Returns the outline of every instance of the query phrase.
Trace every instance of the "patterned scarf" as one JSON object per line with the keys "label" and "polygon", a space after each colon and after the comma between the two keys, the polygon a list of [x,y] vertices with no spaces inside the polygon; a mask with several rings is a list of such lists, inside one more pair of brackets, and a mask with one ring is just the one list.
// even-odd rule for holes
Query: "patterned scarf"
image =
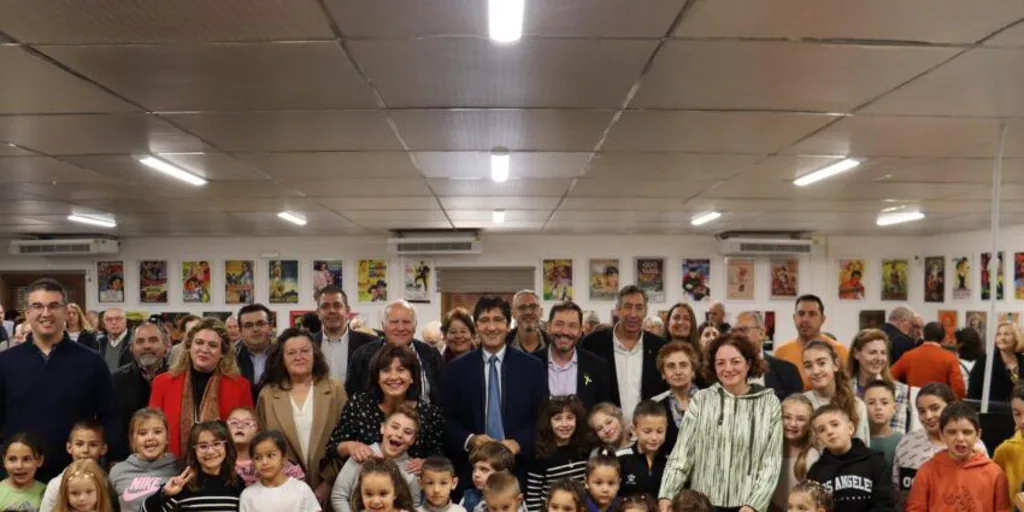
{"label": "patterned scarf", "polygon": [[190,430],[195,423],[215,420],[219,419],[219,383],[222,375],[216,370],[210,377],[203,394],[197,414],[195,406],[195,400],[193,396],[192,373],[190,368],[185,373],[180,420],[180,430],[182,453],[189,449]]}

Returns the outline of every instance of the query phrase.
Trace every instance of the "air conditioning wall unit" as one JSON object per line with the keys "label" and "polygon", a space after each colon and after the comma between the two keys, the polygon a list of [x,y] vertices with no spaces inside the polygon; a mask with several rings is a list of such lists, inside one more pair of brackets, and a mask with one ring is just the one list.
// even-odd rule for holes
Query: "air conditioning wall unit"
{"label": "air conditioning wall unit", "polygon": [[95,238],[91,239],[61,239],[39,240],[21,240],[10,242],[9,253],[16,256],[82,256],[119,254],[120,244],[118,240],[102,238]]}
{"label": "air conditioning wall unit", "polygon": [[401,255],[443,255],[480,254],[483,250],[482,242],[476,234],[438,232],[440,233],[431,233],[404,234],[389,237],[387,241],[391,253]]}
{"label": "air conditioning wall unit", "polygon": [[728,238],[720,240],[720,251],[722,255],[737,256],[780,255],[799,255],[811,253],[815,241],[807,239],[775,239],[767,238],[763,239],[749,238]]}

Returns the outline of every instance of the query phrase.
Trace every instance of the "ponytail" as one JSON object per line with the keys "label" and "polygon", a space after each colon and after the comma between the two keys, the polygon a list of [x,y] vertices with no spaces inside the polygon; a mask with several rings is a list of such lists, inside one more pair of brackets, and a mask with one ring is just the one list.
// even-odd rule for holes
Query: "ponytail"
{"label": "ponytail", "polygon": [[835,385],[835,393],[831,402],[845,411],[855,426],[859,423],[859,415],[857,409],[857,397],[851,384],[851,380],[846,374],[846,372],[841,363],[838,353],[832,345],[824,341],[818,340],[813,340],[804,347],[803,351],[814,349],[820,349],[828,352],[836,368],[834,375]]}

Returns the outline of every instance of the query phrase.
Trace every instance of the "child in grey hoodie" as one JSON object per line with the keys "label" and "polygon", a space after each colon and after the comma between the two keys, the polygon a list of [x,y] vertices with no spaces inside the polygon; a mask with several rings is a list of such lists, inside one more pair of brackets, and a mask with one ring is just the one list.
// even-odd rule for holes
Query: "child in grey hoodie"
{"label": "child in grey hoodie", "polygon": [[146,498],[157,492],[168,479],[177,475],[180,470],[174,456],[168,452],[167,423],[162,411],[150,408],[138,410],[134,415],[129,425],[129,439],[134,453],[126,460],[115,465],[110,472],[110,481],[116,491],[121,512],[140,512]]}
{"label": "child in grey hoodie", "polygon": [[[413,408],[404,405],[399,407],[387,417],[381,427],[382,435],[381,442],[369,446],[375,457],[391,460],[399,467],[403,477],[409,487],[415,506],[420,503],[421,490],[416,476],[404,469],[410,460],[408,449],[414,444],[419,426],[419,416]],[[331,495],[331,502],[334,512],[351,512],[350,498],[356,487],[363,462],[356,461],[355,457],[350,457],[343,466],[334,484]]]}

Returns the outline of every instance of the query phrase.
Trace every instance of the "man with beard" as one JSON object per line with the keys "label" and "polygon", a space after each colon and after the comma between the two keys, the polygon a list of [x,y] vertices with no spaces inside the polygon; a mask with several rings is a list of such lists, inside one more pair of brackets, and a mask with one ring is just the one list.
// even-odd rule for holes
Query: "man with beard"
{"label": "man with beard", "polygon": [[[159,374],[168,370],[166,357],[170,348],[170,339],[162,325],[148,321],[141,324],[135,329],[130,347],[131,353],[134,358],[132,362],[117,369],[112,376],[123,421],[126,430],[132,416],[137,410],[147,407],[149,403],[152,380]],[[126,451],[128,446],[120,439],[111,439],[110,443],[120,443]]]}
{"label": "man with beard", "polygon": [[506,337],[506,344],[527,353],[536,355],[550,344],[551,340],[549,335],[540,328],[540,319],[544,313],[538,295],[532,290],[520,290],[513,296],[512,307],[512,315],[516,322],[516,327],[510,330]]}
{"label": "man with beard", "polygon": [[657,354],[667,341],[651,333],[643,331],[642,326],[647,314],[648,298],[646,292],[635,285],[627,285],[617,293],[616,310],[619,321],[612,328],[597,330],[582,340],[581,347],[596,354],[608,364],[611,370],[609,377],[612,381],[612,402],[620,406],[627,417],[631,419],[632,411],[639,402],[652,397],[668,389],[656,365]]}
{"label": "man with beard", "polygon": [[332,285],[322,289],[317,297],[317,313],[322,325],[322,331],[314,335],[314,343],[319,345],[329,367],[330,375],[344,384],[346,381],[349,362],[354,352],[360,347],[376,340],[374,336],[355,330],[349,325],[349,307],[347,295],[340,287]]}
{"label": "man with beard", "polygon": [[557,304],[551,308],[548,321],[549,333],[552,341],[548,349],[536,353],[544,360],[547,370],[549,391],[552,396],[569,395],[578,395],[588,412],[596,403],[613,401],[609,365],[594,353],[576,347],[582,336],[582,325],[583,313],[580,307],[572,301]]}

